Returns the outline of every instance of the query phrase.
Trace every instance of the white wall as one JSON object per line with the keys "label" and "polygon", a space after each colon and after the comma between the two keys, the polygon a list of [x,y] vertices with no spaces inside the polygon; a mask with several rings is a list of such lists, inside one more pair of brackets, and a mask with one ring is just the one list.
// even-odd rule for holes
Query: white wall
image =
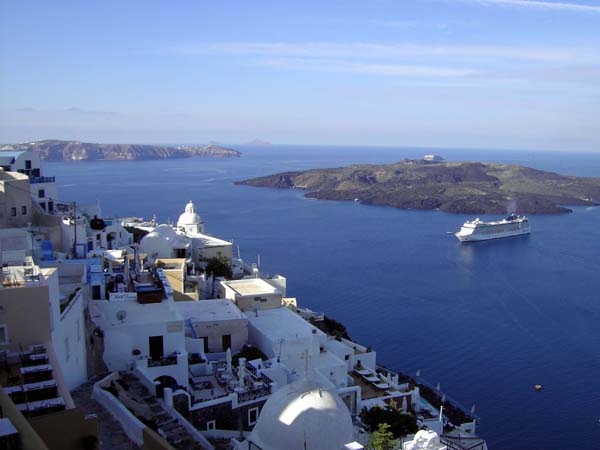
{"label": "white wall", "polygon": [[86,350],[84,323],[84,304],[87,291],[87,287],[83,287],[78,293],[69,306],[54,324],[54,329],[52,333],[53,346],[62,371],[65,383],[70,391],[87,381]]}
{"label": "white wall", "polygon": [[220,320],[201,322],[193,322],[194,329],[198,338],[208,338],[208,351],[218,353],[228,350],[222,348],[222,336],[227,335],[231,335],[231,350],[234,354],[241,351],[242,347],[248,343],[248,321],[245,319],[234,319],[230,320]]}

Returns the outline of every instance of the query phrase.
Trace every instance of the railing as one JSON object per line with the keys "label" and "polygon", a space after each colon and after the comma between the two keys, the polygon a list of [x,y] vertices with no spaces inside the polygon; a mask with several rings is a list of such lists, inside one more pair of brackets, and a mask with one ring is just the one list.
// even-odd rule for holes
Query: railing
{"label": "railing", "polygon": [[49,177],[45,176],[39,176],[37,177],[30,177],[29,182],[31,183],[29,184],[49,183],[55,182],[55,177],[53,176]]}
{"label": "railing", "polygon": [[238,394],[238,403],[242,403],[260,398],[271,395],[271,385],[266,386],[248,390],[244,392]]}
{"label": "railing", "polygon": [[261,371],[259,377],[258,369],[255,367],[250,363],[249,362],[246,366],[247,371],[256,379],[263,382],[268,385],[269,384],[273,382],[273,380],[271,379]]}
{"label": "railing", "polygon": [[148,358],[148,367],[157,367],[173,365],[177,365],[177,355],[170,355],[172,356],[168,356],[160,358]]}

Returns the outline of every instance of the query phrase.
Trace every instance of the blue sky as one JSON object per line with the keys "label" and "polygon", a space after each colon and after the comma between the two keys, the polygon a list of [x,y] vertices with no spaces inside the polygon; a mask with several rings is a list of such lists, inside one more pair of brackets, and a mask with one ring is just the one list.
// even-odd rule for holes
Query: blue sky
{"label": "blue sky", "polygon": [[547,149],[600,151],[600,0],[520,0],[286,1],[55,2],[0,1],[0,142],[48,138],[76,139],[100,142],[200,143],[212,140],[234,144],[258,137],[277,143]]}

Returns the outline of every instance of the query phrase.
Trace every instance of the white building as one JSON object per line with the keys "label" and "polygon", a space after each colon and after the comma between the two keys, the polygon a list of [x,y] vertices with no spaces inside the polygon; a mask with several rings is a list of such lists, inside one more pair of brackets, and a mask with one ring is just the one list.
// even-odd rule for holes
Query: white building
{"label": "white building", "polygon": [[186,336],[195,339],[202,339],[204,353],[222,353],[230,349],[234,354],[240,352],[248,342],[248,321],[241,311],[230,300],[211,300],[176,302],[176,308],[186,324]]}
{"label": "white building", "polygon": [[148,255],[153,260],[159,259],[180,258],[190,259],[191,255],[191,240],[182,233],[178,232],[169,225],[165,224],[161,224],[154,228],[152,232],[143,237],[140,243],[140,250]]}
{"label": "white building", "polygon": [[84,309],[87,298],[87,289],[84,283],[84,272],[81,265],[59,265],[59,267],[41,268],[28,256],[18,261],[14,260],[15,250],[7,254],[3,252],[2,259],[3,263],[0,288],[0,348],[12,352],[18,352],[33,345],[42,344],[46,346],[48,354],[57,365],[55,370],[68,389],[73,389],[87,381]]}
{"label": "white building", "polygon": [[[157,271],[162,287],[156,286],[147,272],[142,272],[143,276],[138,275],[135,289],[118,292],[109,292],[109,300],[94,300],[90,302],[90,316],[99,329],[104,350],[103,358],[108,369],[112,371],[134,369],[150,383],[160,383],[163,377],[169,377],[179,385],[188,388],[188,362],[183,318],[176,309],[171,290],[166,277],[161,271]],[[122,284],[127,284],[125,275]]]}
{"label": "white building", "polygon": [[347,364],[345,360],[340,358],[334,353],[328,351],[328,336],[287,307],[244,313],[249,322],[249,342],[257,347],[270,358],[277,360],[289,370],[289,381],[293,381],[304,374],[306,365],[313,370],[319,382],[327,387],[336,389],[348,387]]}
{"label": "white building", "polygon": [[[141,250],[149,255],[153,260],[157,258],[185,258],[195,265],[201,264],[205,261],[214,257],[226,257],[230,262],[232,258],[232,243],[209,235],[204,233],[204,226],[201,218],[196,212],[194,204],[190,201],[186,206],[184,212],[180,216],[176,227],[166,224],[162,224],[155,227],[140,241]],[[128,222],[127,225],[136,227],[148,231],[149,222],[138,226],[136,222]]]}
{"label": "white building", "polygon": [[196,212],[195,207],[191,199],[186,206],[184,213],[181,214],[177,223],[177,227],[181,230],[186,233],[192,233],[199,234],[204,232],[203,222],[200,216]]}
{"label": "white building", "polygon": [[177,230],[182,233],[191,240],[191,255],[192,261],[196,264],[215,257],[227,257],[231,262],[232,256],[232,243],[209,235],[204,233],[204,225],[202,219],[197,213],[193,202],[190,200],[186,206],[184,211],[180,216],[177,223]]}
{"label": "white building", "polygon": [[246,278],[239,280],[225,280],[220,282],[221,290],[221,297],[232,301],[243,311],[252,311],[256,309],[267,309],[278,308],[282,305],[285,294],[285,289],[286,283],[285,278],[278,276],[273,283],[261,278]]}
{"label": "white building", "polygon": [[55,181],[55,177],[45,175],[38,153],[30,151],[12,151],[8,152],[2,151],[0,154],[0,168],[12,172],[18,172],[28,176],[30,185],[30,190],[33,201],[39,204],[45,211],[54,212],[57,200],[57,189]]}

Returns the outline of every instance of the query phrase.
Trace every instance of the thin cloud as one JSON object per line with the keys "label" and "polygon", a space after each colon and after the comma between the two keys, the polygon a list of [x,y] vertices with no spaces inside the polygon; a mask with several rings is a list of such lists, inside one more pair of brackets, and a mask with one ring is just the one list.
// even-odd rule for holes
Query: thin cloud
{"label": "thin cloud", "polygon": [[274,58],[256,61],[255,65],[284,69],[302,70],[324,72],[339,72],[404,77],[418,77],[441,78],[467,77],[477,74],[476,70],[460,68],[425,66],[398,64],[361,63],[339,60],[291,58],[290,58]]}
{"label": "thin cloud", "polygon": [[450,26],[450,24],[445,22],[429,22],[414,20],[397,20],[377,19],[369,20],[369,24],[380,27],[388,28],[409,29],[415,29],[419,28],[424,29],[447,30]]}
{"label": "thin cloud", "polygon": [[524,60],[566,63],[600,61],[598,50],[577,48],[519,47],[513,46],[427,45],[405,43],[395,44],[347,43],[313,42],[299,43],[269,42],[226,42],[224,43],[209,43],[183,44],[164,47],[163,51],[169,54],[184,56],[207,55],[261,56],[266,57],[355,59],[375,60],[382,59],[388,61],[392,58],[410,58],[422,59],[427,57],[460,59],[464,61],[496,61],[500,59]]}
{"label": "thin cloud", "polygon": [[556,2],[537,0],[457,0],[463,2],[475,3],[491,5],[506,6],[532,9],[553,10],[594,13],[600,13],[600,6],[568,2]]}
{"label": "thin cloud", "polygon": [[86,115],[114,115],[117,113],[110,111],[109,111],[88,110],[76,107],[70,107],[72,108],[67,108],[61,111],[64,112],[73,114]]}

